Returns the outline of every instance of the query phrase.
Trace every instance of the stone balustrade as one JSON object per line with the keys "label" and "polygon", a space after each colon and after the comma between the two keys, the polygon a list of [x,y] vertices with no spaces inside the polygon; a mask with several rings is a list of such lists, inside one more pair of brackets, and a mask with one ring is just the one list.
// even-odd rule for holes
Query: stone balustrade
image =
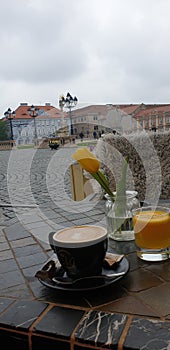
{"label": "stone balustrade", "polygon": [[14,147],[16,146],[15,140],[9,140],[7,141],[0,141],[0,150],[10,150]]}

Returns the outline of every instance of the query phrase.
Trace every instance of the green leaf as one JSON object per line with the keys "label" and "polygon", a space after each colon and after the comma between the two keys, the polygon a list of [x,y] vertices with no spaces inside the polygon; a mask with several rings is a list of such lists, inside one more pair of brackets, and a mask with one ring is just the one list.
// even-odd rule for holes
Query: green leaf
{"label": "green leaf", "polygon": [[126,156],[123,160],[121,170],[121,177],[119,181],[116,185],[116,197],[125,196],[126,192],[126,177],[127,169],[129,158],[127,157]]}
{"label": "green leaf", "polygon": [[104,189],[105,192],[109,194],[109,196],[114,197],[114,196],[108,185],[107,179],[105,177],[101,172],[99,169],[96,173],[93,173],[91,174],[93,178],[95,178],[103,189]]}
{"label": "green leaf", "polygon": [[116,190],[115,207],[115,214],[117,217],[126,215],[126,179],[127,169],[129,158],[127,157],[126,156],[123,160],[121,170],[121,177],[119,181],[116,186]]}

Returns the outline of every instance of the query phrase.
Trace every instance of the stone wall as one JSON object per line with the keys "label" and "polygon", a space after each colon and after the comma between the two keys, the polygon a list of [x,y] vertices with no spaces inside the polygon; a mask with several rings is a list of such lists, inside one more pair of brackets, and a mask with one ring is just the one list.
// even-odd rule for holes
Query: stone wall
{"label": "stone wall", "polygon": [[148,133],[143,131],[138,133],[119,135],[108,134],[99,139],[94,151],[94,153],[101,163],[101,168],[108,179],[111,189],[115,190],[117,181],[120,179],[122,159],[126,156],[129,156],[129,165],[127,173],[127,178],[126,187],[130,190],[135,189],[138,193],[139,199],[147,201],[154,204],[160,199],[170,199],[170,132],[162,133],[154,133],[156,132]]}

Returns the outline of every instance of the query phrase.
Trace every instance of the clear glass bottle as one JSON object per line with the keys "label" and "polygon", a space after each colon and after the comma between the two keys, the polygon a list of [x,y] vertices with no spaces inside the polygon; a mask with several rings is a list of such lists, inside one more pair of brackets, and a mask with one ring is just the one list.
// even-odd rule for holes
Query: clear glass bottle
{"label": "clear glass bottle", "polygon": [[106,200],[105,207],[106,220],[107,230],[109,238],[113,239],[117,241],[127,241],[134,240],[134,233],[132,219],[132,209],[134,209],[140,207],[140,203],[137,197],[138,193],[137,191],[126,191],[126,196],[124,197],[120,197],[118,202],[114,202],[111,197],[107,194],[105,196]]}

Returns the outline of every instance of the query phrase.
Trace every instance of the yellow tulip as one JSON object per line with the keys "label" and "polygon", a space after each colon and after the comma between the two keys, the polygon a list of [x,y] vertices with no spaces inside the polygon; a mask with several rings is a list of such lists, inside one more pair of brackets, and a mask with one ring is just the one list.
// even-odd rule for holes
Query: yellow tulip
{"label": "yellow tulip", "polygon": [[100,165],[99,161],[95,158],[93,154],[85,147],[83,147],[79,149],[74,153],[72,154],[72,158],[77,161],[82,168],[88,172],[92,174],[98,172]]}
{"label": "yellow tulip", "polygon": [[[99,161],[95,157],[86,147],[82,147],[74,152],[72,155],[72,158],[79,163],[80,166],[86,171],[90,173],[92,177],[96,180],[107,194],[109,194],[110,198],[114,201],[115,201],[115,196],[110,189],[109,186],[107,178],[104,175],[99,169],[100,165]],[[117,192],[116,190],[117,195],[116,199],[118,202],[118,198],[122,193],[124,194],[125,193],[126,183],[126,172],[128,160],[128,157],[126,157],[123,162],[122,165],[122,175],[117,186]]]}
{"label": "yellow tulip", "polygon": [[86,147],[82,147],[72,154],[72,158],[79,163],[80,166],[85,170],[90,173],[93,178],[98,182],[105,191],[107,193],[111,196],[113,196],[113,194],[111,190],[109,188],[107,180],[104,175],[103,175],[99,169],[100,165],[99,161],[95,158],[95,157]]}

